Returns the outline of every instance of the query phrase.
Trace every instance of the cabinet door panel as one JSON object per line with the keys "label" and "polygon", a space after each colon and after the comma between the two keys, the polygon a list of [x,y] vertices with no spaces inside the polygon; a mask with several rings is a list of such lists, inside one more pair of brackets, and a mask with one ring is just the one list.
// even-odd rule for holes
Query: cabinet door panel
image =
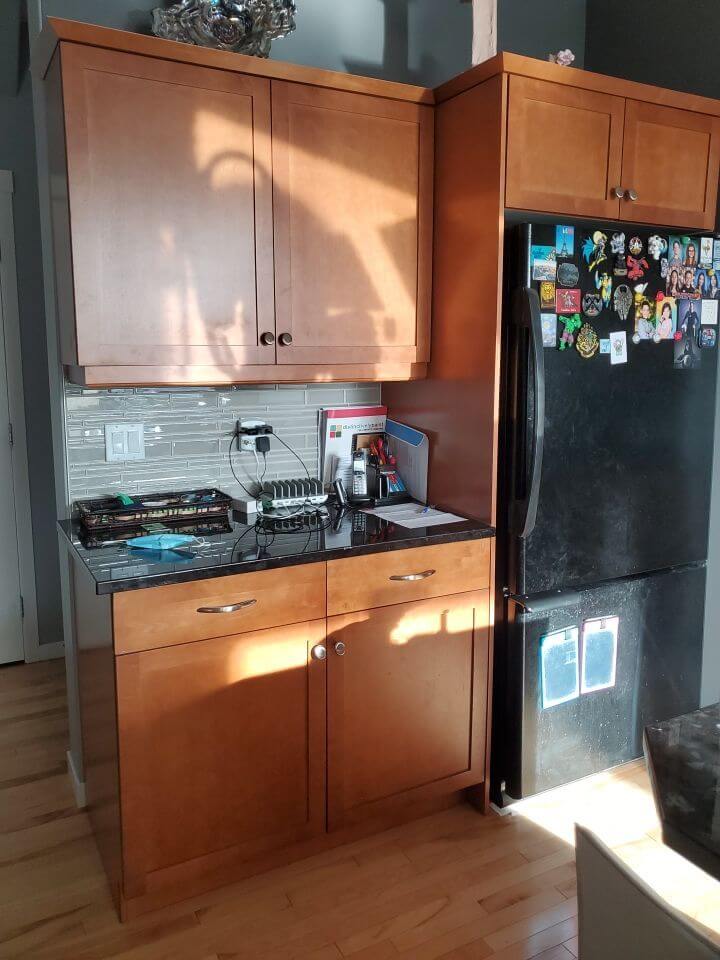
{"label": "cabinet door panel", "polygon": [[713,117],[659,105],[628,100],[626,106],[622,182],[626,189],[633,189],[637,194],[637,200],[623,199],[620,212],[621,219],[660,224],[714,229],[720,159],[720,121]]}
{"label": "cabinet door panel", "polygon": [[278,343],[277,356],[280,364],[426,361],[432,189],[432,115],[428,107],[291,83],[272,82],[276,297],[278,335],[291,334],[292,345]]}
{"label": "cabinet door panel", "polygon": [[620,186],[624,98],[512,75],[509,80],[506,198],[506,207],[583,216],[618,218],[619,201],[613,194],[614,188]]}
{"label": "cabinet door panel", "polygon": [[325,620],[321,620],[117,657],[117,677],[121,787],[125,864],[124,887],[127,898],[147,893],[147,877],[233,846],[238,861],[320,833],[325,829],[325,662],[311,657],[312,646],[325,641]]}
{"label": "cabinet door panel", "polygon": [[[484,781],[487,696],[488,592],[481,591],[328,618],[328,819],[330,830],[381,814],[398,806]],[[334,645],[343,641],[346,653],[339,656]]]}
{"label": "cabinet door panel", "polygon": [[274,364],[275,348],[260,345],[259,334],[274,328],[269,80],[72,44],[61,47],[64,94],[78,357],[78,364]]}

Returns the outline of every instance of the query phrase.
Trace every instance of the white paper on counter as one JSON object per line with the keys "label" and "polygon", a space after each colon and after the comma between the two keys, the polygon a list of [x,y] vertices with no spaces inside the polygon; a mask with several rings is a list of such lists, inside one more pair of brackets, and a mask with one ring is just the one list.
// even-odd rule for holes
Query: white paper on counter
{"label": "white paper on counter", "polygon": [[362,510],[362,512],[372,514],[382,519],[409,529],[460,522],[464,522],[466,518],[434,509],[425,507],[421,504],[413,503],[407,503]]}

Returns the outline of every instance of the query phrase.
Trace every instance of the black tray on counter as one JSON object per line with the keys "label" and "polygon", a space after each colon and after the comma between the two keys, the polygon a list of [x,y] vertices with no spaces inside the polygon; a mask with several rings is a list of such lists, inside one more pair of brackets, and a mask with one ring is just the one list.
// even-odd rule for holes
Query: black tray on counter
{"label": "black tray on counter", "polygon": [[78,518],[87,529],[94,531],[141,526],[151,522],[162,522],[216,517],[227,518],[232,505],[232,498],[218,489],[208,488],[188,491],[159,492],[133,497],[133,504],[123,504],[117,496],[113,496],[75,501]]}

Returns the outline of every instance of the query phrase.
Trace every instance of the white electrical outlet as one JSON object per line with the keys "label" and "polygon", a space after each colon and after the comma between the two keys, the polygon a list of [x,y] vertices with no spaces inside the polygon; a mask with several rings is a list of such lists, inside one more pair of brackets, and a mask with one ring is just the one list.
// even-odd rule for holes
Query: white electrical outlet
{"label": "white electrical outlet", "polygon": [[251,452],[256,450],[256,439],[257,439],[255,435],[240,435],[240,451],[247,451]]}
{"label": "white electrical outlet", "polygon": [[116,423],[105,425],[106,462],[145,460],[144,429],[144,423]]}

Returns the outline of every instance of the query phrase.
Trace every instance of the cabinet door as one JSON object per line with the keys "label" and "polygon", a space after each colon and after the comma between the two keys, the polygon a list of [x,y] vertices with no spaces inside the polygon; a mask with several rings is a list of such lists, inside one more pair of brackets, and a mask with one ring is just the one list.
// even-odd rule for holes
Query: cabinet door
{"label": "cabinet door", "polygon": [[143,895],[200,874],[206,875],[275,848],[322,833],[325,828],[325,661],[312,656],[314,647],[325,642],[325,619],[117,657],[117,682],[121,792],[124,845],[124,891],[127,898]]}
{"label": "cabinet door", "polygon": [[506,207],[536,211],[584,216],[618,218],[619,200],[613,191],[620,186],[624,98],[514,75],[509,80],[506,186]]}
{"label": "cabinet door", "polygon": [[484,782],[488,659],[488,591],[479,591],[328,618],[328,821],[330,830],[401,808],[407,804]]}
{"label": "cabinet door", "polygon": [[279,363],[334,364],[426,361],[428,357],[428,299],[429,295],[432,191],[432,115],[430,107],[291,83],[272,82],[276,298]]}
{"label": "cabinet door", "polygon": [[214,365],[275,363],[275,347],[260,344],[261,333],[274,332],[270,118],[269,80],[74,44],[61,47],[76,319],[77,358],[62,358],[79,364]]}
{"label": "cabinet door", "polygon": [[626,106],[622,182],[627,191],[633,190],[637,197],[633,202],[628,193],[621,203],[620,219],[668,225],[714,229],[720,159],[720,120],[714,117],[683,110],[628,99]]}

